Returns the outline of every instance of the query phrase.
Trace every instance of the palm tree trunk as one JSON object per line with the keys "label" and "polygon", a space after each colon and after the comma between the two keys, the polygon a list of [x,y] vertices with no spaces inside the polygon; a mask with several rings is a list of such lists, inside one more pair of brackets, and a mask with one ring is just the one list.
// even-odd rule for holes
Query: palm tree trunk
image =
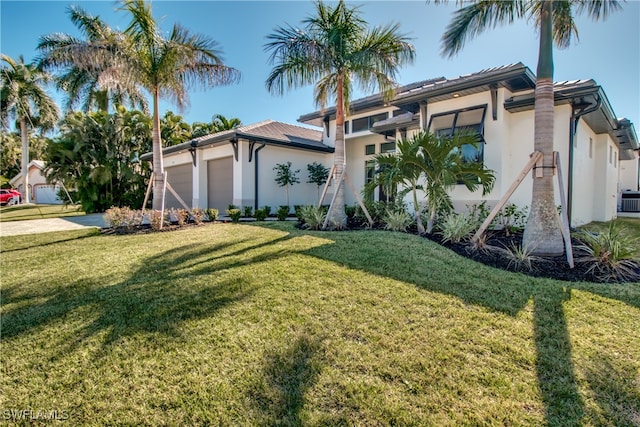
{"label": "palm tree trunk", "polygon": [[155,88],[153,95],[153,123],[152,136],[153,170],[154,176],[152,210],[161,210],[164,204],[163,195],[163,181],[164,173],[162,147],[160,132],[159,101],[159,93],[158,88]]}
{"label": "palm tree trunk", "polygon": [[22,169],[24,192],[23,203],[30,203],[31,201],[28,176],[29,152],[29,148],[28,133],[26,119],[27,118],[21,117],[20,120],[21,137],[22,147]]}
{"label": "palm tree trunk", "polygon": [[[335,143],[334,160],[335,169],[334,176],[335,183],[344,170],[345,158],[344,123],[345,122],[343,77],[340,74],[337,79],[336,131]],[[332,210],[328,213],[330,226],[337,228],[345,227],[347,218],[344,209],[345,202],[344,199],[344,182],[335,188],[336,193],[335,202]]]}
{"label": "palm tree trunk", "polygon": [[525,229],[523,237],[523,245],[535,255],[561,255],[564,249],[558,213],[555,204],[553,179],[555,170],[547,166],[553,165],[554,107],[553,78],[552,17],[553,2],[543,1],[540,19],[540,46],[535,95],[534,149],[543,153],[543,161],[544,167],[542,178],[533,177],[533,184],[531,210]]}
{"label": "palm tree trunk", "polygon": [[412,192],[413,196],[414,208],[414,213],[417,227],[418,231],[421,235],[425,233],[425,229],[421,219],[419,206],[417,196],[417,192],[415,188],[417,183],[413,182],[415,183],[412,183],[413,187]]}

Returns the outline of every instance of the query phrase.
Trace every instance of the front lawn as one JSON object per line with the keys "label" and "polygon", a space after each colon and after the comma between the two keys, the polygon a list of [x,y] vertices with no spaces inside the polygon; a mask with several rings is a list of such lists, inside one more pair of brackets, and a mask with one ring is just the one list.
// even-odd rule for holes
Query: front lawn
{"label": "front lawn", "polygon": [[2,242],[2,357],[0,383],[4,417],[9,410],[59,411],[74,425],[419,425],[639,425],[640,417],[640,283],[620,285],[560,282],[492,269],[459,256],[429,240],[412,235],[377,231],[339,232],[303,232],[286,222],[257,225],[211,224],[170,232],[139,235],[97,235],[52,233],[50,242],[41,236],[3,237]]}
{"label": "front lawn", "polygon": [[80,206],[81,205],[47,205],[29,204],[27,205],[20,205],[0,207],[0,222],[37,219],[51,218],[75,216],[85,215]]}

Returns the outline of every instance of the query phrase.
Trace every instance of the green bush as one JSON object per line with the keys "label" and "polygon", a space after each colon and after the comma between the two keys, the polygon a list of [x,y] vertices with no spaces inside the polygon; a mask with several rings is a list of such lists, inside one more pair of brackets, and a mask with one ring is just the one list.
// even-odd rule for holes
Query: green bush
{"label": "green bush", "polygon": [[512,203],[503,207],[498,213],[494,221],[498,228],[502,229],[507,237],[514,233],[523,229],[526,223],[528,212],[528,206],[520,208],[516,205]]}
{"label": "green bush", "polygon": [[290,208],[288,206],[283,205],[279,207],[276,213],[276,215],[279,221],[283,221],[288,217]]}
{"label": "green bush", "polygon": [[355,217],[357,209],[356,206],[351,206],[345,205],[345,212],[347,216],[349,219],[353,219]]}
{"label": "green bush", "polygon": [[267,205],[266,205],[262,207],[262,209],[265,213],[266,217],[268,217],[270,215],[271,211],[271,207]]}
{"label": "green bush", "polygon": [[629,237],[612,222],[611,222],[607,231],[596,233],[585,230],[580,231],[574,235],[582,243],[575,248],[583,252],[587,255],[576,258],[578,262],[592,263],[588,270],[601,279],[606,281],[611,280],[639,280],[640,276],[636,273],[635,269],[637,265],[633,258],[637,250],[636,239]]}
{"label": "green bush", "polygon": [[233,209],[229,209],[226,211],[226,215],[230,217],[232,222],[237,223],[238,223],[242,213],[240,209],[234,208]]}
{"label": "green bush", "polygon": [[530,272],[534,270],[533,261],[542,261],[542,258],[532,255],[533,249],[526,246],[522,247],[512,243],[511,246],[504,250],[506,257],[509,261],[508,268],[512,268],[516,271],[526,271]]}
{"label": "green bush", "polygon": [[213,222],[218,220],[219,216],[219,210],[215,208],[207,208],[205,211],[206,216],[207,216],[209,221]]}
{"label": "green bush", "polygon": [[457,243],[468,238],[475,228],[475,221],[472,221],[463,214],[449,213],[439,224],[439,228],[445,242]]}
{"label": "green bush", "polygon": [[255,219],[258,221],[263,221],[266,219],[267,215],[265,210],[263,209],[256,209],[254,215]]}
{"label": "green bush", "polygon": [[300,211],[301,219],[304,224],[304,227],[314,230],[320,230],[323,226],[324,222],[326,219],[326,211],[321,207],[310,205],[307,206],[301,206]]}
{"label": "green bush", "polygon": [[251,206],[244,206],[243,209],[243,217],[248,218],[254,217],[253,216],[253,207]]}
{"label": "green bush", "polygon": [[386,230],[406,232],[408,227],[413,224],[414,220],[413,217],[406,212],[400,211],[387,210],[383,218],[385,225]]}

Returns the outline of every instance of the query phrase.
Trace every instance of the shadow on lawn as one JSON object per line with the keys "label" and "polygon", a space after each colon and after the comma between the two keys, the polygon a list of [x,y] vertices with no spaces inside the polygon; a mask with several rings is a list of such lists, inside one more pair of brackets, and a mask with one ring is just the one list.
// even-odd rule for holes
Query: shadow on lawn
{"label": "shadow on lawn", "polygon": [[321,351],[322,340],[316,335],[310,336],[303,332],[287,347],[283,350],[267,356],[264,362],[263,371],[260,382],[254,385],[255,391],[250,394],[252,404],[263,417],[258,425],[302,425],[304,420],[299,417],[304,404],[304,396],[307,390],[312,387],[321,369],[315,355]]}
{"label": "shadow on lawn", "polygon": [[[274,239],[251,246],[245,244],[244,240],[207,246],[197,245],[186,245],[173,248],[143,260],[138,268],[131,271],[127,279],[113,285],[105,285],[110,279],[105,276],[100,282],[81,280],[58,288],[48,293],[35,293],[19,296],[10,294],[3,294],[3,304],[24,302],[31,299],[44,301],[8,311],[2,315],[2,336],[4,340],[28,333],[32,330],[72,316],[74,311],[85,309],[90,311],[91,323],[74,332],[71,341],[57,353],[61,355],[82,345],[85,340],[103,331],[107,332],[103,347],[118,341],[122,337],[144,333],[180,336],[179,326],[184,321],[212,316],[222,308],[251,296],[254,291],[250,282],[243,278],[228,274],[228,270],[248,264],[264,262],[281,256],[284,250],[264,250],[281,239]],[[246,257],[246,252],[254,249],[261,249],[253,257]]]}
{"label": "shadow on lawn", "polygon": [[[456,262],[457,256],[449,251],[417,239],[397,233],[384,239],[384,252],[388,257],[381,263],[371,262],[373,254],[367,256],[367,251],[378,251],[382,248],[368,248],[364,243],[366,231],[361,236],[350,233],[331,234],[323,232],[323,237],[332,239],[335,243],[309,249],[305,254],[378,275],[414,284],[420,288],[457,297],[469,304],[478,305],[514,316],[532,300],[534,305],[534,333],[537,356],[536,367],[539,386],[546,410],[547,425],[580,425],[585,412],[585,406],[580,394],[572,360],[572,350],[563,303],[571,298],[571,289],[585,290],[638,307],[638,292],[625,291],[630,285],[595,285],[574,283],[560,284],[556,281],[533,278],[508,272],[501,276],[491,275],[492,281],[486,280],[490,267],[479,265],[471,271],[465,271],[466,277],[460,279],[451,265]],[[514,286],[515,279],[521,282]]]}

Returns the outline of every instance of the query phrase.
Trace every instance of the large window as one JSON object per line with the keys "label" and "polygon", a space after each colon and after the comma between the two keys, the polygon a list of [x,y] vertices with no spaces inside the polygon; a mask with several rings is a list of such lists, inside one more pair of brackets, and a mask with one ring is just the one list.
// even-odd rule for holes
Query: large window
{"label": "large window", "polygon": [[367,130],[371,128],[373,124],[379,121],[386,120],[388,117],[388,113],[386,112],[370,116],[353,119],[351,124],[352,132],[358,132]]}
{"label": "large window", "polygon": [[484,140],[483,136],[484,126],[484,120],[486,109],[486,105],[433,115],[431,116],[429,128],[437,135],[444,136],[450,136],[457,132],[464,131],[471,131],[477,133],[478,137],[478,142],[476,146],[469,144],[463,146],[462,150],[464,158],[469,161],[482,163],[484,158]]}

